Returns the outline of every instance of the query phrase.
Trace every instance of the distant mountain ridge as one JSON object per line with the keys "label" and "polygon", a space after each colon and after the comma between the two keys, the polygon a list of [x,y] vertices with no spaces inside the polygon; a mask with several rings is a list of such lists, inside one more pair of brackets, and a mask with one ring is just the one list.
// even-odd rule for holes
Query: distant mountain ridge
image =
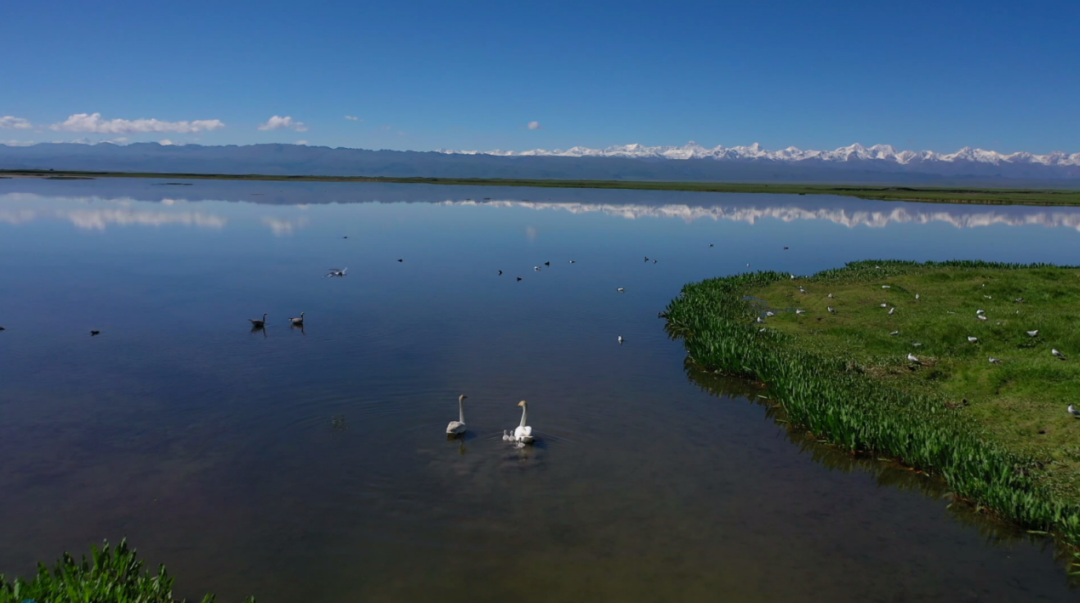
{"label": "distant mountain ridge", "polygon": [[603,149],[594,149],[578,146],[563,150],[556,149],[551,151],[540,149],[519,152],[496,150],[487,152],[439,150],[451,154],[477,154],[505,156],[620,157],[637,158],[741,160],[764,160],[782,162],[817,160],[833,162],[846,162],[876,160],[894,162],[900,165],[967,162],[995,164],[1036,164],[1048,166],[1080,166],[1080,153],[1069,154],[1062,152],[1039,155],[1026,152],[1007,154],[968,147],[951,154],[944,154],[931,151],[897,151],[890,145],[875,145],[869,148],[857,143],[831,151],[803,150],[793,146],[775,151],[766,150],[758,143],[748,146],[706,148],[692,141],[683,146],[647,146],[636,144],[610,146]]}
{"label": "distant mountain ridge", "polygon": [[1007,155],[979,149],[963,149],[953,154],[905,151],[898,152],[888,145],[843,147],[834,151],[804,151],[794,147],[772,152],[759,146],[706,148],[692,143],[682,147],[617,146],[599,150],[576,147],[567,150],[511,152],[407,151],[372,150],[277,144],[210,146],[139,143],[120,146],[112,144],[41,143],[29,146],[0,145],[0,169],[41,169],[99,171],[181,173],[462,178],[634,180],[655,181],[894,183],[982,186],[1073,186],[1080,178],[1080,154],[1055,153],[1044,155],[1017,153]]}

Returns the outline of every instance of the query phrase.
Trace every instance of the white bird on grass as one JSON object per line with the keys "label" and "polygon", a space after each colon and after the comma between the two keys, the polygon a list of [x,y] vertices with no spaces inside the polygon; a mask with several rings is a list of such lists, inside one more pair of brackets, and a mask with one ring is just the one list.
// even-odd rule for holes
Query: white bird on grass
{"label": "white bird on grass", "polygon": [[895,336],[899,334],[899,332],[898,330],[889,333],[890,336]]}
{"label": "white bird on grass", "polygon": [[1037,336],[1039,331],[1038,330],[1034,330],[1032,331],[1026,331],[1027,335],[1028,335],[1031,337],[1035,337]]}
{"label": "white bird on grass", "polygon": [[450,421],[445,432],[449,435],[455,435],[464,434],[466,431],[466,425],[463,412],[463,400],[467,398],[467,396],[463,394],[458,397],[459,403],[459,419],[456,421]]}
{"label": "white bird on grass", "polygon": [[886,285],[882,285],[881,289],[890,289],[891,287],[892,286]]}
{"label": "white bird on grass", "polygon": [[882,308],[884,308],[888,307],[888,305],[887,303],[883,303],[879,306]]}
{"label": "white bird on grass", "polygon": [[888,315],[890,315],[894,314],[895,310],[895,307],[893,307],[889,309]]}
{"label": "white bird on grass", "polygon": [[774,312],[770,311],[767,311],[765,314],[766,317],[771,317],[775,315]]}
{"label": "white bird on grass", "polygon": [[827,306],[827,311],[831,313],[835,313],[836,311],[833,307],[829,306]]}
{"label": "white bird on grass", "polygon": [[797,309],[795,311],[796,315],[800,315],[805,313],[805,310]]}
{"label": "white bird on grass", "polygon": [[988,320],[986,316],[982,314],[980,314],[976,316],[979,320],[983,320],[984,321]]}
{"label": "white bird on grass", "polygon": [[1077,410],[1071,403],[1067,408],[1068,413],[1070,414],[1075,418],[1080,419],[1080,410]]}
{"label": "white bird on grass", "polygon": [[967,340],[972,343],[976,343],[978,340],[978,338],[973,336],[969,336],[968,335]]}
{"label": "white bird on grass", "polygon": [[915,297],[916,300],[918,301],[920,298],[920,294],[916,294]]}
{"label": "white bird on grass", "polygon": [[999,364],[1002,362],[998,359],[993,357],[989,357],[989,362],[993,364]]}
{"label": "white bird on grass", "polygon": [[517,405],[522,407],[522,418],[519,426],[511,434],[504,430],[503,440],[515,442],[523,444],[532,443],[535,439],[532,435],[532,427],[527,425],[527,402],[523,400]]}
{"label": "white bird on grass", "polygon": [[832,295],[831,293],[826,296],[831,299],[833,298],[833,293]]}
{"label": "white bird on grass", "polygon": [[1052,349],[1051,352],[1054,356],[1059,358],[1063,360],[1065,360],[1065,355],[1056,349]]}
{"label": "white bird on grass", "polygon": [[907,359],[911,362],[918,364],[921,364],[921,362],[917,357],[910,353],[907,355]]}

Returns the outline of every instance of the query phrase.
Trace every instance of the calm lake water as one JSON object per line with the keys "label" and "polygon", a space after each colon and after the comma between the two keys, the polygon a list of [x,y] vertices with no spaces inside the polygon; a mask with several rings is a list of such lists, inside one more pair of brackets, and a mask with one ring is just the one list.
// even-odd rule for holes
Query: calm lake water
{"label": "calm lake water", "polygon": [[[0,441],[0,573],[27,575],[37,562],[125,536],[151,564],[166,563],[187,598],[214,591],[224,603],[255,593],[261,602],[448,601],[1069,601],[1078,598],[1050,543],[948,507],[941,485],[879,461],[859,461],[787,434],[754,399],[752,386],[686,371],[682,343],[669,340],[657,315],[687,282],[756,268],[808,273],[868,258],[1079,263],[1080,210],[904,204],[831,197],[350,184],[127,180],[58,181],[7,179],[0,183]],[[527,399],[538,444],[520,451],[501,441],[501,432],[518,424],[518,400]],[[448,441],[443,431],[466,393],[467,438]],[[251,332],[247,319],[269,313],[266,332]],[[286,319],[306,311],[306,329],[291,329]],[[329,268],[346,268],[346,278],[323,278]]]}

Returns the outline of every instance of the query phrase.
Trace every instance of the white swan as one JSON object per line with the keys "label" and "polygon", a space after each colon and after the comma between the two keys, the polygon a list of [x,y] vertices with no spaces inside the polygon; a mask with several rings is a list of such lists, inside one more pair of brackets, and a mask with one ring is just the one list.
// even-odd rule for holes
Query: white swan
{"label": "white swan", "polygon": [[466,425],[463,412],[463,400],[468,397],[463,394],[458,397],[459,403],[459,420],[449,422],[446,431],[447,435],[458,435],[466,432]]}
{"label": "white swan", "polygon": [[535,439],[532,435],[532,427],[527,425],[527,402],[523,400],[517,405],[522,407],[522,418],[519,426],[511,434],[504,430],[503,440],[521,443],[533,443]]}

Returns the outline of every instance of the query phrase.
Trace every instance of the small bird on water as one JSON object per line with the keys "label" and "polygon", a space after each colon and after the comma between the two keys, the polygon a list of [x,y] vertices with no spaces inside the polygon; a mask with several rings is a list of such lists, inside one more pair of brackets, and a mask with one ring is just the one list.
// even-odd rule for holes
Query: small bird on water
{"label": "small bird on water", "polygon": [[546,266],[550,266],[550,261],[548,261],[543,264]]}
{"label": "small bird on water", "polygon": [[260,329],[265,327],[267,313],[263,313],[262,319],[248,319],[251,323],[253,328]]}
{"label": "small bird on water", "polygon": [[521,280],[522,282],[522,277],[517,277],[516,280],[520,282]]}
{"label": "small bird on water", "polygon": [[96,336],[100,334],[100,331],[96,330],[91,330],[90,333],[91,337]]}
{"label": "small bird on water", "polygon": [[398,258],[400,259],[396,260],[400,263],[401,262],[403,262],[403,259]]}
{"label": "small bird on water", "polygon": [[625,291],[625,289],[621,287],[619,287],[618,289],[617,287],[617,292],[622,293],[626,292]]}
{"label": "small bird on water", "polygon": [[618,342],[621,346],[624,342],[624,340],[622,336],[620,334],[617,339]]}
{"label": "small bird on water", "polygon": [[542,270],[538,267],[540,266],[534,266],[534,271],[539,271]]}
{"label": "small bird on water", "polygon": [[303,326],[304,322],[304,317],[305,313],[301,312],[299,317],[293,317],[288,319],[293,326]]}
{"label": "small bird on water", "polygon": [[577,263],[573,260],[570,260],[569,262],[570,264],[574,264]]}
{"label": "small bird on water", "polygon": [[330,269],[326,277],[345,277],[347,272],[347,267],[343,269]]}
{"label": "small bird on water", "polygon": [[502,275],[503,273],[502,269],[501,271],[500,269],[498,272],[498,275]]}

